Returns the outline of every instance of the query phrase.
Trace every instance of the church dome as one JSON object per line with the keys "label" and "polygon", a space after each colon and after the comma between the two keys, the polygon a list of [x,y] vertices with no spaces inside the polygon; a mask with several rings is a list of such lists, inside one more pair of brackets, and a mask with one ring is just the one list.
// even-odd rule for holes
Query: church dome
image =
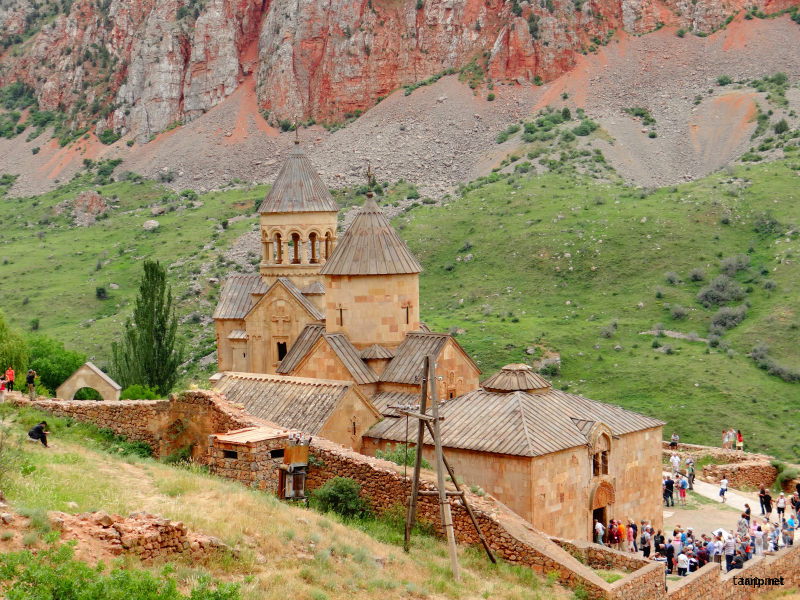
{"label": "church dome", "polygon": [[551,388],[550,382],[534,372],[529,365],[516,363],[504,366],[500,371],[483,382],[482,387],[487,391],[504,393],[517,391],[521,391],[540,394],[548,392]]}

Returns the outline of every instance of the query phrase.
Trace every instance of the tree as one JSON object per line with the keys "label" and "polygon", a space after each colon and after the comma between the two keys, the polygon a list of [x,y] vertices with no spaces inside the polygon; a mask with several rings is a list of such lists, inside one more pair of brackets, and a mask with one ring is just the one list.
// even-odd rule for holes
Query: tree
{"label": "tree", "polygon": [[0,311],[0,369],[3,373],[8,366],[12,366],[17,373],[22,373],[26,370],[29,356],[27,344],[22,336],[8,324],[2,311]]}
{"label": "tree", "polygon": [[28,366],[38,373],[42,384],[50,390],[54,391],[88,359],[83,353],[66,350],[62,342],[43,336],[29,337],[28,344],[30,357]]}
{"label": "tree", "polygon": [[178,345],[176,336],[178,323],[173,302],[171,287],[167,284],[166,271],[159,262],[147,260],[143,266],[143,274],[132,316],[126,320],[122,342],[112,344],[112,375],[124,389],[135,384],[148,386],[163,396],[167,395],[175,385],[178,377],[178,368],[182,361],[183,349]]}

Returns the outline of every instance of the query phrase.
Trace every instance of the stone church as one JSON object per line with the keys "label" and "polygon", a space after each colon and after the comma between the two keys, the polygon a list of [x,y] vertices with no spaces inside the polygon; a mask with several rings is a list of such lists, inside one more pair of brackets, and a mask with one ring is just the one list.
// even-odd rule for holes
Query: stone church
{"label": "stone church", "polygon": [[[342,236],[337,235],[338,206],[301,147],[296,143],[259,210],[262,255],[258,274],[232,274],[225,282],[214,314],[219,371],[212,379],[217,390],[252,414],[284,426],[323,437],[366,454],[408,441],[406,423],[392,407],[418,404],[423,357],[433,356],[439,399],[443,401],[443,441],[447,455],[468,484],[482,487],[546,533],[590,540],[592,518],[648,519],[661,526],[661,456],[662,422],[618,407],[551,389],[550,384],[525,365],[510,365],[480,384],[481,371],[452,335],[431,332],[420,320],[419,279],[422,267],[370,195]],[[425,456],[431,453],[430,440],[426,439]]]}

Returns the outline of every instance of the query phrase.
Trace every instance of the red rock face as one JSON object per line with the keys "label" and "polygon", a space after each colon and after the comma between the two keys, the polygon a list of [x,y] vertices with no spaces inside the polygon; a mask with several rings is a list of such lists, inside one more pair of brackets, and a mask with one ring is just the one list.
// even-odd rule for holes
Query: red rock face
{"label": "red rock face", "polygon": [[[254,77],[259,105],[278,119],[309,118],[331,122],[369,106],[399,87],[419,81],[448,69],[459,69],[473,61],[483,70],[483,79],[526,83],[554,78],[573,67],[577,55],[605,42],[617,30],[643,34],[664,24],[707,33],[722,25],[728,17],[753,5],[770,14],[798,4],[800,0],[551,0],[532,3],[509,0],[423,0],[418,10],[417,0],[209,0],[197,11],[183,0],[75,0],[68,13],[40,23],[33,19],[33,29],[40,28],[25,45],[12,43],[0,56],[0,85],[19,80],[35,88],[41,108],[65,111],[74,127],[90,125],[135,134],[141,140],[173,124],[196,117],[217,104],[250,77]],[[0,8],[0,39],[32,33],[25,26],[34,9],[30,0],[20,0],[10,8]]]}

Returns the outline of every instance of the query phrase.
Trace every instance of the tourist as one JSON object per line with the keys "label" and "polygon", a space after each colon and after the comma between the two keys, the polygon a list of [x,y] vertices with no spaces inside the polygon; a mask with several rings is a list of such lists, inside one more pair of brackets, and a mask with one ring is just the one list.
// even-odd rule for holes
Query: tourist
{"label": "tourist", "polygon": [[750,524],[751,516],[751,509],[748,503],[744,503],[745,508],[744,515],[748,523],[748,525]]}
{"label": "tourist", "polygon": [[776,552],[779,548],[780,531],[779,527],[773,525],[771,526],[770,537],[769,539],[770,543],[769,550],[772,552]]}
{"label": "tourist", "polygon": [[785,530],[785,535],[786,545],[791,546],[793,545],[794,537],[795,532],[798,526],[798,522],[796,518],[791,516],[785,520],[786,525]]}
{"label": "tourist", "polygon": [[594,527],[595,535],[595,543],[605,546],[603,540],[604,536],[605,528],[601,522],[595,519],[594,523],[595,523]]}
{"label": "tourist", "polygon": [[667,559],[662,553],[657,551],[654,555],[652,560],[659,562],[665,563],[667,566],[667,574],[671,573],[670,572],[668,563]]}
{"label": "tourist", "polygon": [[755,555],[762,555],[764,551],[764,532],[761,526],[757,526],[754,535],[754,539]]}
{"label": "tourist", "polygon": [[795,518],[800,517],[800,496],[796,491],[792,496],[791,501],[791,505],[794,512]]}
{"label": "tourist", "polygon": [[38,374],[33,369],[29,369],[26,376],[26,382],[27,388],[29,395],[31,401],[35,401],[36,397],[36,391],[35,380]]}
{"label": "tourist", "polygon": [[779,496],[775,503],[775,505],[779,522],[783,519],[785,512],[787,503],[784,492],[780,492]]}
{"label": "tourist", "polygon": [[688,483],[687,479],[680,475],[678,475],[678,483],[679,499],[679,503],[684,506],[686,505],[686,491],[688,487]]}
{"label": "tourist", "polygon": [[741,430],[736,430],[736,449],[743,452],[743,436],[741,432]]}
{"label": "tourist", "polygon": [[788,523],[787,519],[782,519],[781,526],[781,532],[782,542],[785,547],[793,545],[794,529]]}
{"label": "tourist", "polygon": [[612,548],[619,550],[620,548],[620,530],[618,525],[616,521],[612,519],[609,523],[608,531],[609,539],[609,543]]}
{"label": "tourist", "polygon": [[735,554],[736,541],[733,535],[730,535],[724,540],[723,545],[723,553],[725,557],[726,565],[726,572],[728,572],[733,568],[732,565]]}
{"label": "tourist", "polygon": [[729,449],[734,449],[737,437],[735,428],[730,428],[728,432],[729,440]]}
{"label": "tourist", "polygon": [[700,562],[694,550],[687,554],[689,562],[689,573],[697,571],[700,565]]}
{"label": "tourist", "polygon": [[674,452],[670,458],[670,462],[672,466],[672,472],[673,476],[677,475],[680,470],[681,458]]}
{"label": "tourist", "polygon": [[765,496],[768,495],[764,485],[761,485],[758,492],[761,514],[762,517],[766,514],[765,505]]}
{"label": "tourist", "polygon": [[13,392],[14,387],[15,373],[13,367],[9,365],[5,373],[6,385],[8,392]]}
{"label": "tourist", "polygon": [[672,574],[674,567],[675,549],[672,544],[668,544],[664,546],[664,554],[666,558],[667,564],[667,574]]}
{"label": "tourist", "polygon": [[653,542],[655,550],[662,550],[662,547],[665,543],[665,537],[663,534],[661,529],[659,529],[653,538]]}
{"label": "tourist", "polygon": [[664,481],[664,498],[666,506],[674,506],[674,495],[673,497],[674,489],[674,482],[671,477],[667,476],[667,477]]}
{"label": "tourist", "polygon": [[47,448],[48,446],[47,440],[47,436],[50,432],[46,430],[47,424],[44,420],[33,427],[28,433],[28,437],[30,441],[36,441],[41,442],[42,445]]}
{"label": "tourist", "polygon": [[764,498],[763,496],[764,501],[764,505],[765,513],[767,520],[770,520],[773,506],[773,500],[771,495],[768,489],[765,489]]}
{"label": "tourist", "polygon": [[723,473],[723,477],[720,483],[720,488],[719,495],[721,498],[721,502],[724,503],[726,502],[726,495],[728,487],[728,480]]}
{"label": "tourist", "polygon": [[630,552],[638,552],[637,542],[637,538],[638,526],[629,517],[627,526],[628,534],[628,548]]}
{"label": "tourist", "polygon": [[721,447],[724,449],[727,449],[728,439],[728,434],[727,430],[723,429],[722,432],[722,443]]}
{"label": "tourist", "polygon": [[0,376],[0,402],[4,402],[5,401],[5,397],[7,382],[5,375],[1,375],[3,376]]}
{"label": "tourist", "polygon": [[652,540],[651,532],[649,527],[642,527],[642,534],[639,543],[643,553],[643,557],[646,559],[650,557]]}
{"label": "tourist", "polygon": [[686,460],[687,466],[687,472],[688,490],[694,490],[693,486],[695,478],[695,470],[694,461],[690,458]]}
{"label": "tourist", "polygon": [[742,569],[745,559],[741,552],[737,552],[732,558],[731,563],[731,568],[727,570],[736,569]]}
{"label": "tourist", "polygon": [[679,552],[677,559],[677,572],[678,576],[685,577],[687,574],[689,566],[689,557],[683,552]]}
{"label": "tourist", "polygon": [[674,450],[677,450],[679,441],[679,436],[678,434],[674,432],[671,436],[671,441],[670,439],[669,447]]}

